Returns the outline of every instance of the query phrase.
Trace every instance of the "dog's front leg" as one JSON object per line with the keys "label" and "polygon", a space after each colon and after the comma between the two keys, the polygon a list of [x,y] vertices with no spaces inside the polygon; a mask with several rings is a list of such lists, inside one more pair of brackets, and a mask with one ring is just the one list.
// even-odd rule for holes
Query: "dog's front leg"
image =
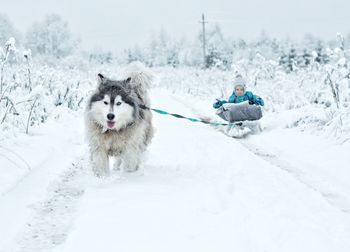
{"label": "dog's front leg", "polygon": [[113,170],[118,171],[120,170],[122,163],[122,158],[121,160],[120,156],[116,157],[115,156],[115,161],[113,165]]}
{"label": "dog's front leg", "polygon": [[109,165],[109,159],[107,153],[104,152],[100,150],[98,150],[91,153],[92,168],[95,175],[99,177],[108,176],[109,176],[110,172]]}
{"label": "dog's front leg", "polygon": [[136,151],[129,151],[123,155],[122,158],[122,167],[125,172],[134,172],[138,170],[140,165],[141,160],[140,153]]}

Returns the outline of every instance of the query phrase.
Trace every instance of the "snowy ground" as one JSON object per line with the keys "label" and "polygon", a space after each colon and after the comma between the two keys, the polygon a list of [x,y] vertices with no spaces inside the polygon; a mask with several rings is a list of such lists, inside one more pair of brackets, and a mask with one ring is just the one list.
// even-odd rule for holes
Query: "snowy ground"
{"label": "snowy ground", "polygon": [[[157,131],[153,142],[149,149],[143,172],[133,175],[115,174],[109,179],[101,180],[94,178],[88,168],[86,149],[83,139],[83,127],[81,114],[61,111],[56,113],[62,116],[33,131],[32,136],[21,136],[0,144],[0,251],[208,251],[350,251],[350,174],[348,170],[350,158],[347,154],[349,143],[341,144],[292,129],[278,128],[268,117],[264,123],[265,131],[259,135],[253,135],[241,140],[230,138],[208,126],[155,114],[154,121]],[[155,90],[152,96],[153,106],[194,117],[193,110],[184,102],[163,91]]]}

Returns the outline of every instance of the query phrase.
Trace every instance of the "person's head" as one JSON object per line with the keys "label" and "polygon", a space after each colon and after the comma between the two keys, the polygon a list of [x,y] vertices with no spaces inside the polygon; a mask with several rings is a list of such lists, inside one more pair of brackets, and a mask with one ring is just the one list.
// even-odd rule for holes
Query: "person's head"
{"label": "person's head", "polygon": [[246,87],[246,83],[244,79],[243,79],[241,75],[237,75],[234,81],[234,91],[236,95],[236,96],[240,96],[244,95]]}

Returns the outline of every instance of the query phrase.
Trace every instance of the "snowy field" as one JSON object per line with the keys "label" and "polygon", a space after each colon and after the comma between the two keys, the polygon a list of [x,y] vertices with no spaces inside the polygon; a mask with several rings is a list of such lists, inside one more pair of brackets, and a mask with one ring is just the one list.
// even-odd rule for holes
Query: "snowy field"
{"label": "snowy field", "polygon": [[[154,113],[155,137],[147,152],[142,171],[132,174],[115,173],[108,179],[95,178],[89,168],[86,144],[84,140],[83,111],[88,94],[94,88],[96,73],[101,72],[118,79],[120,69],[112,65],[90,66],[74,61],[62,66],[34,66],[31,73],[31,87],[23,88],[19,84],[28,81],[26,68],[11,68],[17,75],[5,74],[9,84],[13,82],[8,98],[15,103],[18,114],[12,109],[1,124],[0,149],[0,251],[260,251],[330,251],[343,252],[350,250],[350,157],[348,153],[350,148],[350,85],[338,70],[332,72],[331,80],[336,81],[341,96],[334,100],[331,85],[322,79],[329,70],[323,69],[287,74],[274,68],[274,64],[264,64],[258,73],[254,67],[242,69],[238,63],[232,71],[164,68],[154,68],[159,80],[152,88],[152,107],[192,117],[206,116],[216,118],[211,105],[216,98],[227,98],[232,92],[230,84],[235,72],[243,72],[250,84],[248,88],[265,99],[264,118],[260,121],[264,132],[239,139],[231,138],[209,126]],[[7,106],[1,102],[1,120]],[[69,67],[78,64],[79,70]]]}

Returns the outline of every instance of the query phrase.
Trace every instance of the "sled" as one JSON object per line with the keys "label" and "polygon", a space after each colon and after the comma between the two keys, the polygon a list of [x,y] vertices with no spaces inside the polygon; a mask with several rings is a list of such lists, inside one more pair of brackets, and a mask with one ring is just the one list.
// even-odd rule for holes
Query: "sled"
{"label": "sled", "polygon": [[248,101],[244,101],[246,102],[238,103],[226,103],[221,106],[217,111],[216,114],[223,119],[231,123],[245,121],[254,121],[258,120],[262,118],[262,111],[260,106],[256,105],[250,105]]}
{"label": "sled", "polygon": [[255,121],[248,121],[236,122],[234,126],[228,126],[222,130],[223,133],[230,137],[237,138],[242,138],[249,134],[257,134],[261,132],[262,131],[260,123],[261,122],[257,120]]}
{"label": "sled", "polygon": [[252,134],[261,133],[261,128],[259,120],[262,118],[262,111],[260,106],[256,105],[252,105],[247,101],[244,102],[235,104],[236,103],[226,103],[221,106],[216,112],[217,115],[226,121],[230,123],[234,123],[234,126],[228,126],[220,130],[221,131],[230,137],[241,138],[245,136],[250,133]]}

